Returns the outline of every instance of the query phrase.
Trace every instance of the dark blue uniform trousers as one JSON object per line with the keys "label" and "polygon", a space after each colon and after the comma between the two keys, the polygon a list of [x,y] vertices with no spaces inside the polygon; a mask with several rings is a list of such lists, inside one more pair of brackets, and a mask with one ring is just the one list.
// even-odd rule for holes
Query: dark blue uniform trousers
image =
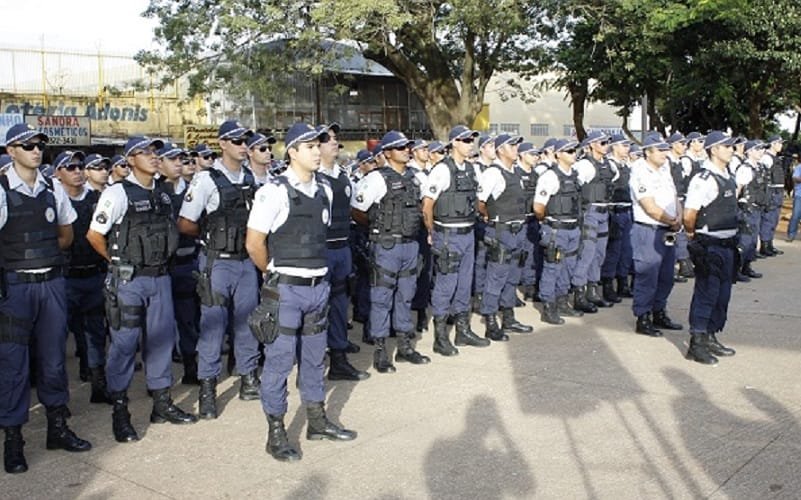
{"label": "dark blue uniform trousers", "polygon": [[581,230],[577,228],[573,229],[555,229],[545,222],[541,226],[541,245],[543,249],[543,253],[547,254],[547,247],[553,240],[561,256],[559,262],[549,262],[546,254],[544,258],[543,271],[539,286],[539,295],[542,302],[549,303],[555,302],[558,297],[567,295],[569,291],[573,273],[576,266]]}
{"label": "dark blue uniform trousers", "polygon": [[633,249],[633,258],[635,273],[632,308],[634,315],[639,317],[644,314],[665,309],[668,297],[672,291],[675,260],[675,247],[665,245],[664,240],[665,233],[669,231],[668,227],[658,229],[645,225],[634,223],[631,232],[631,242]]}
{"label": "dark blue uniform trousers", "polygon": [[722,331],[726,323],[728,307],[731,295],[733,270],[735,264],[734,249],[710,244],[707,248],[707,261],[711,271],[707,275],[702,275],[696,272],[693,294],[689,312],[690,334],[713,334]]}
{"label": "dark blue uniform trousers", "polygon": [[7,276],[7,298],[0,300],[0,320],[4,323],[0,340],[0,427],[17,426],[27,423],[30,404],[29,365],[29,346],[31,339],[35,339],[37,367],[37,393],[39,401],[46,407],[55,407],[66,405],[69,400],[68,381],[65,366],[67,303],[64,277],[38,283],[21,283],[13,272]]}
{"label": "dark blue uniform trousers", "polygon": [[328,320],[329,324],[328,331],[328,347],[334,350],[345,350],[348,346],[347,330],[348,312],[347,280],[352,271],[351,249],[346,245],[338,248],[327,248],[326,256],[330,286],[330,292]]}
{"label": "dark blue uniform trousers", "polygon": [[196,291],[197,281],[192,273],[198,270],[198,263],[196,258],[171,266],[169,271],[171,279],[175,320],[178,332],[178,347],[184,359],[194,358],[196,352],[199,333],[199,303]]}
{"label": "dark blue uniform trousers", "polygon": [[417,238],[421,260],[421,269],[417,276],[416,289],[411,305],[412,310],[426,310],[431,302],[432,296],[432,283],[433,275],[431,246],[428,242],[428,232],[424,225],[422,226]]}
{"label": "dark blue uniform trousers", "polygon": [[630,234],[632,225],[632,218],[630,206],[624,210],[620,209],[611,213],[610,218],[610,236],[607,243],[607,249],[605,258],[600,275],[604,278],[627,277],[630,272],[632,263],[632,250]]}
{"label": "dark blue uniform trousers", "polygon": [[[298,386],[302,402],[307,404],[325,401],[324,372],[325,366],[324,362],[327,342],[327,333],[324,328],[319,334],[303,335],[299,332],[295,335],[279,334],[274,343],[264,345],[265,362],[261,377],[261,401],[264,412],[269,415],[284,415],[287,411],[287,379],[297,359],[298,366]],[[304,323],[304,317],[322,314],[328,305],[330,286],[328,282],[324,281],[314,286],[302,286],[279,284],[279,305],[278,320],[281,327],[300,330]]]}
{"label": "dark blue uniform trousers", "polygon": [[[214,292],[227,299],[227,307],[220,305],[209,306],[201,304],[200,332],[197,344],[198,358],[198,378],[218,377],[221,372],[221,348],[223,337],[227,330],[229,318],[233,320],[233,341],[236,369],[240,375],[249,373],[258,367],[258,342],[252,334],[248,325],[248,317],[258,304],[258,282],[256,269],[251,260],[215,259],[212,265],[211,278],[211,285]],[[199,257],[199,269],[206,269],[206,256],[202,251]]]}
{"label": "dark blue uniform trousers", "polygon": [[[463,234],[459,234],[452,229],[435,226],[432,238],[432,244],[437,270],[434,289],[432,295],[432,310],[434,318],[469,312],[474,263],[475,241],[473,231]],[[458,254],[458,267],[455,272],[446,272],[447,264],[438,261],[448,253]]]}
{"label": "dark blue uniform trousers", "polygon": [[88,365],[91,369],[104,366],[106,361],[106,341],[107,333],[105,321],[104,301],[103,290],[105,273],[98,273],[97,275],[83,278],[67,278],[66,283],[68,326],[68,330],[74,334],[78,343],[79,336],[86,347]]}
{"label": "dark blue uniform trousers", "polygon": [[529,216],[525,226],[526,238],[524,241],[523,251],[527,252],[526,258],[521,270],[521,274],[520,285],[527,286],[536,284],[541,274],[542,268],[542,256],[540,246],[540,232],[539,221],[533,216]]}
{"label": "dark blue uniform trousers", "polygon": [[118,330],[111,329],[111,342],[108,353],[106,371],[107,385],[110,392],[127,391],[133,377],[135,357],[138,344],[142,338],[147,389],[154,390],[169,388],[172,384],[171,367],[172,350],[174,343],[174,313],[170,277],[165,275],[157,277],[135,276],[131,281],[118,283],[118,303],[122,309],[122,322],[138,322],[139,326],[123,326]]}
{"label": "dark blue uniform trousers", "polygon": [[[395,332],[400,333],[408,333],[413,332],[414,327],[411,317],[411,302],[415,292],[418,264],[418,245],[416,241],[395,243],[391,248],[387,248],[376,242],[371,243],[372,262],[378,279],[371,284],[370,293],[370,333],[375,338],[385,338],[389,336],[390,326],[390,319]],[[386,274],[393,273],[394,277]]]}
{"label": "dark blue uniform trousers", "polygon": [[757,238],[759,234],[759,226],[761,219],[761,213],[759,208],[754,207],[747,210],[741,210],[740,216],[748,230],[743,230],[738,233],[739,245],[743,252],[742,258],[744,263],[752,262],[756,258],[757,242]]}
{"label": "dark blue uniform trousers", "polygon": [[572,285],[577,286],[584,286],[589,281],[595,282],[600,281],[600,274],[601,266],[605,258],[609,227],[609,219],[606,207],[589,206],[584,216],[579,255],[572,278]]}
{"label": "dark blue uniform trousers", "polygon": [[781,208],[783,201],[783,188],[768,188],[769,205],[763,211],[761,215],[760,230],[760,241],[765,242],[773,240],[776,228],[778,224],[780,215]]}
{"label": "dark blue uniform trousers", "polygon": [[484,238],[486,231],[487,224],[482,220],[478,220],[474,227],[475,257],[473,283],[473,294],[483,294],[487,274],[486,247],[484,243]]}
{"label": "dark blue uniform trousers", "polygon": [[504,252],[508,257],[502,262],[494,261],[488,252],[487,259],[487,273],[480,310],[481,315],[495,314],[501,308],[514,308],[516,301],[516,288],[520,280],[519,251],[524,245],[526,238],[526,233],[524,225],[516,234],[504,227],[500,231],[495,227],[488,225],[485,232],[485,244],[488,239],[495,239],[502,247]]}
{"label": "dark blue uniform trousers", "polygon": [[355,285],[353,290],[351,290],[351,299],[353,307],[353,316],[355,320],[365,322],[369,319],[370,301],[370,284],[369,280],[370,272],[369,249],[367,230],[361,226],[354,224],[351,227],[349,241],[351,249],[353,271],[355,274]]}

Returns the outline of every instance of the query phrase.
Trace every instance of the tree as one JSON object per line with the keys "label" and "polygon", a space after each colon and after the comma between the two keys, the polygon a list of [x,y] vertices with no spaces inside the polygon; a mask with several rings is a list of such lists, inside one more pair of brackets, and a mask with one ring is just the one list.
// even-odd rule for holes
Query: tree
{"label": "tree", "polygon": [[[321,39],[349,40],[369,58],[383,65],[404,82],[423,104],[433,131],[441,139],[455,123],[471,123],[482,107],[485,90],[494,73],[533,63],[543,52],[536,28],[550,2],[518,0],[388,0],[381,2],[369,0],[320,0],[316,2],[285,0],[152,0],[144,15],[160,20],[155,36],[162,46],[161,52],[140,52],[138,59],[149,67],[163,71],[167,80],[189,74],[191,93],[195,94],[221,87],[240,92],[271,92],[262,72],[253,73],[252,66],[259,65],[262,71],[287,71],[316,74],[322,71]],[[260,50],[264,43],[286,40],[286,50],[279,53]]]}

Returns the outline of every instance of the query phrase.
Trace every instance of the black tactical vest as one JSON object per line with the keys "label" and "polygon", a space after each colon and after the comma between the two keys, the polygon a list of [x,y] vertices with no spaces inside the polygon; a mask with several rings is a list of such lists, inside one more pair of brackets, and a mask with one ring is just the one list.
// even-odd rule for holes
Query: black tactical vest
{"label": "black tactical vest", "polygon": [[329,202],[322,183],[318,178],[318,188],[313,198],[293,188],[285,176],[278,176],[271,181],[285,187],[289,198],[289,213],[286,221],[274,232],[269,235],[268,242],[269,257],[275,267],[285,267],[315,269],[326,267],[326,241],[328,233],[329,213]]}
{"label": "black tactical vest", "polygon": [[70,267],[83,268],[104,264],[106,260],[97,253],[89,243],[86,237],[96,206],[100,196],[100,192],[90,189],[82,200],[70,200],[73,207],[77,214],[77,219],[72,223],[73,233],[73,242],[69,250],[69,263]]}
{"label": "black tactical vest", "polygon": [[114,264],[132,265],[136,268],[165,266],[177,248],[179,237],[173,214],[171,198],[156,182],[153,190],[146,189],[127,180],[122,180],[121,185],[128,199],[127,211],[119,224],[115,224],[109,236],[109,250]]}
{"label": "black tactical vest", "polygon": [[610,200],[611,186],[614,174],[609,167],[602,162],[598,162],[589,157],[585,159],[590,162],[595,169],[595,174],[590,182],[581,186],[582,200],[584,204],[599,203],[606,203]]}
{"label": "black tactical vest", "polygon": [[215,168],[210,168],[208,171],[218,190],[220,203],[215,211],[204,216],[201,225],[201,240],[208,251],[232,254],[246,257],[245,242],[246,227],[249,214],[256,188],[255,180],[249,169],[243,167],[244,179],[242,184],[232,184],[224,173]]}
{"label": "black tactical vest", "polygon": [[525,206],[527,215],[533,214],[533,202],[536,191],[536,187],[538,176],[532,167],[531,172],[526,172],[523,168],[517,165],[516,170],[522,181],[523,189],[526,194]]}
{"label": "black tactical vest", "polygon": [[671,175],[678,195],[682,199],[686,194],[687,188],[688,186],[684,179],[682,162],[681,159],[675,160],[670,159],[669,162]]}
{"label": "black tactical vest", "polygon": [[6,175],[0,175],[0,185],[6,194],[7,212],[7,222],[0,231],[0,266],[6,270],[33,269],[59,266],[63,264],[63,255],[58,244],[57,208],[51,179],[46,179],[47,186],[34,198],[19,193],[10,189]]}
{"label": "black tactical vest", "polygon": [[523,190],[522,181],[519,175],[516,171],[510,171],[494,163],[490,168],[497,168],[501,173],[505,182],[505,188],[498,199],[491,197],[487,199],[487,210],[490,220],[503,223],[504,222],[525,220],[527,211],[526,206],[527,193]]}
{"label": "black tactical vest", "polygon": [[781,159],[772,154],[768,154],[773,158],[772,165],[770,171],[770,184],[778,186],[778,185],[785,186],[785,172],[784,165]]}
{"label": "black tactical vest", "polygon": [[477,182],[475,178],[473,166],[468,162],[464,162],[464,170],[459,170],[452,157],[446,157],[442,162],[448,167],[450,174],[450,186],[439,195],[434,207],[434,220],[443,223],[475,223],[477,202]]}
{"label": "black tactical vest", "polygon": [[616,160],[610,159],[608,161],[614,164],[617,169],[618,175],[616,179],[611,184],[611,192],[610,201],[614,203],[631,203],[630,184],[631,169],[626,163],[618,163]]}
{"label": "black tactical vest", "polygon": [[737,168],[737,171],[743,168],[750,168],[753,173],[752,180],[744,186],[741,192],[740,199],[742,202],[756,205],[760,207],[765,207],[768,203],[767,188],[764,175],[759,171],[763,170],[746,162],[742,162]]}
{"label": "black tactical vest", "polygon": [[351,185],[347,175],[344,171],[340,171],[339,176],[335,178],[330,177],[324,174],[318,174],[317,178],[319,182],[323,182],[323,176],[325,175],[324,179],[331,187],[333,193],[333,197],[331,213],[331,223],[327,231],[327,239],[331,241],[336,240],[342,240],[348,238],[351,218],[350,213]]}
{"label": "black tactical vest", "polygon": [[579,214],[580,189],[578,185],[577,172],[572,169],[570,174],[567,174],[557,165],[550,169],[556,174],[559,181],[559,191],[549,198],[546,208],[546,215],[555,218],[577,218]]}
{"label": "black tactical vest", "polygon": [[407,238],[415,238],[421,225],[420,192],[419,183],[411,171],[407,169],[403,177],[390,167],[382,167],[372,171],[367,175],[381,175],[386,184],[387,192],[379,202],[372,205],[367,212],[370,231],[370,239],[374,241],[380,240],[386,236],[401,236]]}
{"label": "black tactical vest", "polygon": [[708,230],[713,232],[727,230],[736,230],[738,227],[736,185],[735,181],[731,176],[726,178],[707,169],[700,173],[701,178],[705,180],[712,176],[717,183],[718,191],[718,196],[709,205],[702,207],[698,214],[696,221],[696,228],[701,228],[706,226]]}
{"label": "black tactical vest", "polygon": [[[186,188],[182,193],[175,193],[175,187],[173,183],[162,181],[160,183],[163,190],[170,196],[173,215],[174,219],[177,220],[183,203],[186,192]],[[179,238],[178,248],[183,249],[194,249],[198,246],[197,238],[180,233]]]}

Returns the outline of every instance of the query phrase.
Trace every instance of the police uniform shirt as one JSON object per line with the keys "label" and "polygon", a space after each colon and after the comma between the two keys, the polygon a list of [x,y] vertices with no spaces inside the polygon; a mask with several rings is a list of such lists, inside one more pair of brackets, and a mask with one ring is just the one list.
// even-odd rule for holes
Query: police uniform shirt
{"label": "police uniform shirt", "polygon": [[[698,174],[691,179],[688,189],[685,205],[686,208],[699,211],[713,202],[719,195],[718,183],[712,174],[705,179]],[[704,234],[718,238],[729,238],[737,235],[737,229],[715,231],[711,231],[705,226],[703,227],[696,227],[695,231],[700,234]],[[702,165],[702,169],[708,170],[727,179],[731,177],[727,169],[725,169],[721,172],[712,164],[707,161]],[[728,193],[728,196],[736,196],[736,193]]]}
{"label": "police uniform shirt", "polygon": [[508,172],[514,172],[513,168],[509,169],[497,162],[494,162],[493,165],[499,168],[486,168],[481,174],[479,179],[478,196],[479,200],[486,203],[490,197],[497,199],[502,195],[506,188],[505,180],[502,173],[499,169],[505,170]]}
{"label": "police uniform shirt", "polygon": [[[562,168],[557,165],[552,168],[547,170],[538,178],[534,200],[534,204],[539,204],[547,207],[547,205],[551,197],[559,192],[561,186],[558,175],[553,169],[558,168]],[[566,219],[559,219],[567,222],[573,222],[578,219],[564,218]],[[553,218],[549,217],[546,210],[546,220],[554,220]],[[573,170],[571,166],[571,168],[567,175],[571,174]]]}
{"label": "police uniform shirt", "polygon": [[739,165],[734,172],[735,172],[735,181],[738,187],[741,187],[746,185],[753,181],[754,178],[755,168],[748,159]]}
{"label": "police uniform shirt", "polygon": [[[445,163],[440,162],[431,169],[427,177],[426,182],[422,184],[423,197],[430,198],[435,201],[439,198],[440,194],[449,188],[451,184],[451,179],[449,167]],[[435,224],[445,227],[469,227],[473,225],[473,222],[450,223],[442,223],[434,220]],[[466,171],[465,163],[459,164],[454,161],[456,168],[460,171]]]}
{"label": "police uniform shirt", "polygon": [[669,217],[677,217],[677,193],[668,162],[654,170],[645,159],[641,158],[632,164],[630,181],[629,185],[631,198],[638,203],[633,203],[633,221],[647,224],[665,226],[648,215],[642,207],[639,201],[646,198],[653,198],[657,206],[663,209]]}
{"label": "police uniform shirt", "polygon": [[415,172],[416,177],[417,173],[421,173],[426,176],[426,169],[422,166],[419,165],[416,161],[417,160],[411,159],[407,164],[407,168],[412,168]]}
{"label": "police uniform shirt", "polygon": [[[185,196],[179,215],[179,216],[192,222],[197,222],[205,211],[206,215],[212,213],[218,209],[220,201],[219,192],[215,183],[210,174],[206,171],[196,172]],[[243,184],[246,174],[244,167],[240,168],[238,173],[229,171],[222,163],[221,159],[217,159],[211,167],[223,173],[232,184]]]}
{"label": "police uniform shirt", "polygon": [[[105,236],[115,224],[120,224],[127,212],[128,206],[128,198],[122,183],[118,182],[104,190],[101,194],[90,225],[90,229]],[[150,188],[142,185],[132,172],[125,179],[133,184],[148,190],[153,190],[156,185],[155,178]],[[169,197],[165,192],[163,195]]]}
{"label": "police uniform shirt", "polygon": [[[63,226],[72,224],[77,218],[77,214],[61,184],[53,182],[53,194],[55,199],[56,207],[55,213],[50,214],[49,211],[45,214],[48,221],[55,221],[57,225]],[[38,196],[43,190],[48,189],[48,185],[44,177],[41,172],[37,172],[33,188],[29,187],[19,176],[13,167],[7,171],[5,175],[8,181],[9,189],[22,195],[34,198]],[[4,189],[0,189],[0,230],[4,227],[8,219],[8,209],[6,193]]]}
{"label": "police uniform shirt", "polygon": [[[385,180],[379,171],[376,169],[371,171],[358,182],[356,189],[356,195],[352,200],[351,207],[366,213],[372,205],[379,203],[387,193],[387,188]],[[417,172],[414,177],[420,182],[420,178]]]}
{"label": "police uniform shirt", "polygon": [[78,202],[84,200],[89,193],[90,192],[94,190],[87,184],[84,184],[80,193],[75,197],[69,196],[70,200]]}
{"label": "police uniform shirt", "polygon": [[[252,208],[250,212],[247,224],[248,228],[268,235],[278,230],[288,219],[290,208],[290,200],[288,191],[283,184],[272,182],[263,186],[256,192]],[[286,178],[294,189],[306,196],[313,198],[319,189],[323,189],[328,201],[327,209],[324,209],[322,217],[325,224],[330,225],[331,204],[333,197],[332,188],[326,183],[318,183],[314,175],[309,183],[302,182],[290,167],[280,176]],[[327,267],[315,268],[281,267],[275,267],[271,257],[266,269],[282,274],[306,278],[324,276],[328,271]]]}
{"label": "police uniform shirt", "polygon": [[256,175],[254,171],[254,178],[256,185],[260,187],[264,185],[272,179],[272,176],[267,172],[262,176]]}

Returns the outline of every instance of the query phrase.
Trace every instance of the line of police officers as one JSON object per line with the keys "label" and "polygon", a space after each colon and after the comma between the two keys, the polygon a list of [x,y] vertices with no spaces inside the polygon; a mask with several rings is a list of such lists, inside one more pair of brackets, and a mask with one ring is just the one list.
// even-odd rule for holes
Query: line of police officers
{"label": "line of police officers", "polygon": [[[91,402],[112,404],[112,433],[119,443],[139,440],[128,410],[128,392],[140,348],[155,423],[191,424],[198,418],[173,404],[171,364],[176,343],[184,366],[183,384],[199,384],[199,418],[214,419],[219,415],[216,390],[226,336],[230,337],[241,400],[260,399],[268,422],[267,452],[280,461],[301,458],[286,436],[287,379],[296,361],[299,367],[298,387],[308,415],[307,439],[352,440],[357,434],[332,423],[325,414],[324,357],[330,355],[329,379],[359,381],[370,375],[352,366],[346,356],[361,349],[348,340],[348,288],[353,299],[353,318],[364,323],[363,341],[374,345],[373,366],[379,374],[395,372],[387,338],[396,337],[395,361],[421,365],[431,361],[415,348],[416,332],[426,330],[429,296],[434,324],[434,353],[454,357],[458,346],[482,347],[533,331],[514,317],[519,285],[525,298],[542,301],[542,321],[556,325],[632,297],[637,333],[652,336],[684,328],[667,315],[667,300],[675,280],[692,271],[695,287],[690,312],[690,359],[710,365],[735,352],[716,339],[724,327],[732,282],[760,277],[750,266],[755,257],[777,254],[773,241],[784,173],[775,158],[782,141],[737,141],[716,130],[705,135],[648,136],[638,151],[624,138],[591,131],[581,144],[571,139],[549,139],[541,150],[513,135],[483,136],[460,124],[450,131],[447,143],[413,141],[391,130],[372,151],[361,150],[351,168],[337,164],[339,126],[296,124],[285,135],[288,169],[278,176],[268,173],[274,139],[229,120],[219,127],[220,158],[202,144],[190,155],[171,143],[144,137],[130,137],[121,156],[110,159],[67,150],[54,160],[55,182],[38,171],[47,137],[24,124],[11,127],[6,138],[11,164],[0,178],[0,258],[2,285],[0,304],[0,424],[5,430],[4,466],[8,473],[27,471],[21,429],[29,414],[29,372],[37,374],[37,392],[48,416],[47,448],[86,452],[92,446],[70,431],[65,354],[67,330],[76,335],[81,375],[92,382]],[[471,308],[486,324],[483,339],[470,328]],[[687,140],[702,143],[694,158],[683,155]],[[684,240],[688,257],[679,259],[679,277],[673,271]],[[265,364],[259,380],[259,355]]]}

